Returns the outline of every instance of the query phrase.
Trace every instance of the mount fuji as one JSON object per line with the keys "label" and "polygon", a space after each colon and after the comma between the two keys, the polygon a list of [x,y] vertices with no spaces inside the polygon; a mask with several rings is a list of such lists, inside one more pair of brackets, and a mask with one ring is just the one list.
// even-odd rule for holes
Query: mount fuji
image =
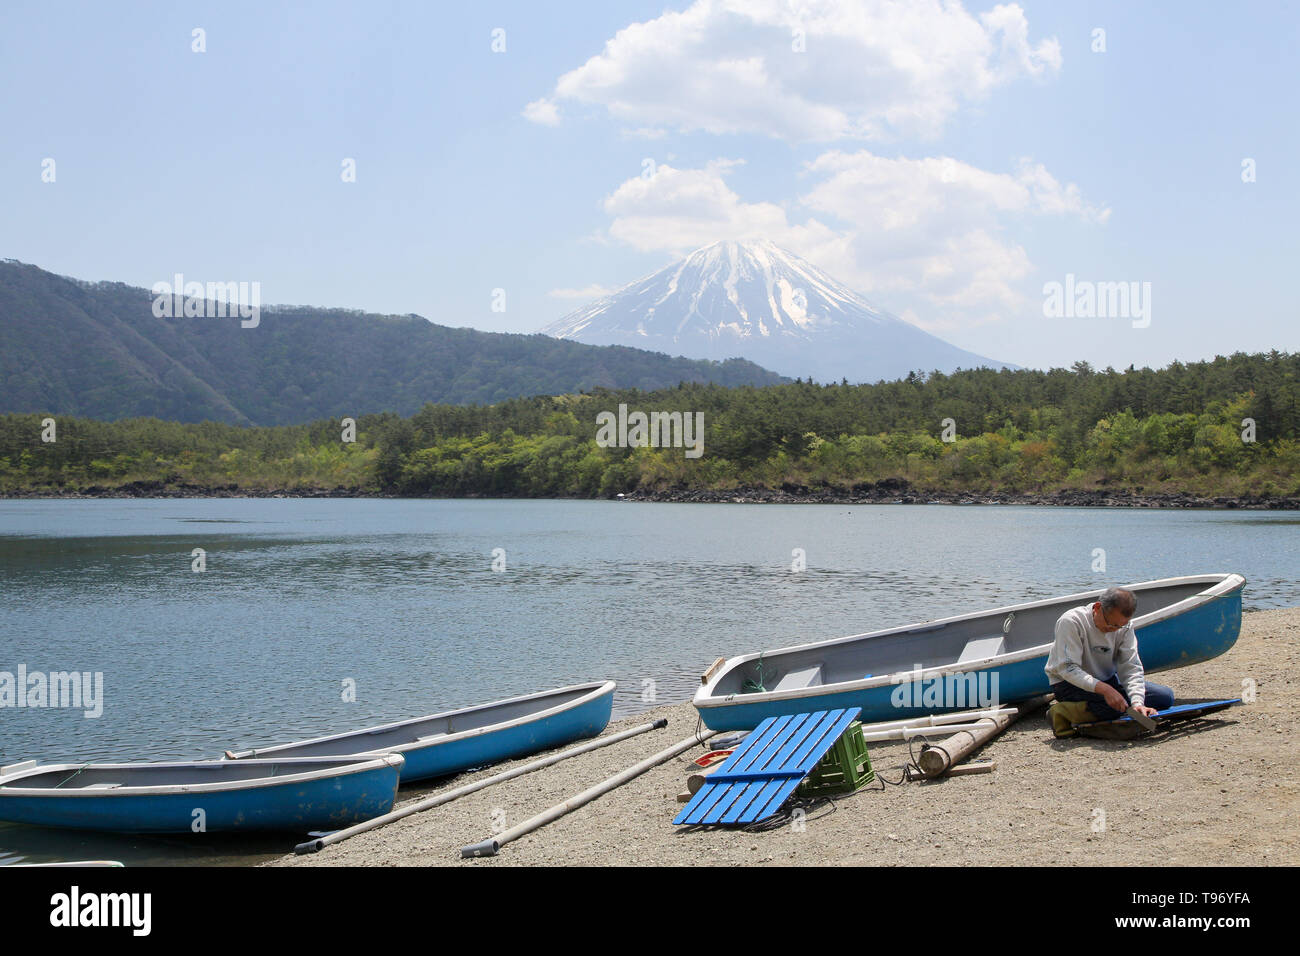
{"label": "mount fuji", "polygon": [[622,345],[694,358],[719,360],[739,356],[785,375],[825,381],[871,382],[905,377],[908,372],[981,367],[1017,367],[964,351],[882,310],[806,261],[766,241],[720,241],[696,250],[684,259],[557,320],[541,330],[544,334],[594,345]]}

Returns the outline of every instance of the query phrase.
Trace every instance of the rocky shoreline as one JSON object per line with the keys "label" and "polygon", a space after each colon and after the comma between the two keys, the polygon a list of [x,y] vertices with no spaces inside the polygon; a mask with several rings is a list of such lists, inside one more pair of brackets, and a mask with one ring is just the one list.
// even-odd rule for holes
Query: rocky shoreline
{"label": "rocky shoreline", "polygon": [[1209,497],[1179,492],[1145,494],[1129,490],[1071,489],[1048,493],[982,492],[929,490],[914,488],[902,479],[887,479],[877,483],[857,485],[848,490],[785,484],[780,488],[744,487],[728,490],[692,490],[639,493],[624,496],[623,500],[663,502],[812,504],[943,504],[966,505],[1024,505],[1074,507],[1123,507],[1189,509],[1300,510],[1300,497],[1226,496]]}
{"label": "rocky shoreline", "polygon": [[[915,488],[902,478],[891,478],[872,483],[860,483],[848,489],[785,484],[778,488],[746,485],[730,489],[677,489],[619,495],[616,500],[631,502],[777,504],[900,504],[1023,505],[1070,507],[1111,507],[1246,510],[1300,510],[1300,496],[1276,497],[1252,496],[1205,496],[1180,492],[1142,493],[1140,489],[1070,489],[1047,493],[944,491]],[[22,492],[0,495],[8,499],[89,498],[399,498],[403,496],[349,487],[246,488],[235,484],[199,484],[174,480],[147,480],[112,487],[96,486],[69,492]],[[465,495],[466,499],[480,499],[489,496]],[[512,498],[529,496],[496,495],[491,497]]]}
{"label": "rocky shoreline", "polygon": [[367,492],[361,489],[342,486],[331,488],[312,487],[304,488],[246,488],[236,484],[212,485],[153,480],[133,482],[113,487],[93,486],[73,491],[49,491],[11,492],[0,495],[0,499],[101,499],[180,498],[391,498],[400,496]]}

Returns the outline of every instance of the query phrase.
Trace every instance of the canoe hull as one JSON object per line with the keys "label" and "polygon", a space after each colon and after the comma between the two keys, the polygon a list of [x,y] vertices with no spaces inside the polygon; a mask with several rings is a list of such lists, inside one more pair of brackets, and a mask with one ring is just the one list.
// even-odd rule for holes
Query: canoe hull
{"label": "canoe hull", "polygon": [[[338,829],[391,811],[399,786],[401,759],[386,758],[365,769],[310,779],[210,789],[213,785],[197,787],[123,787],[113,790],[70,790],[45,793],[23,792],[20,779],[0,789],[0,820],[37,826],[128,833],[180,833],[270,831],[303,832]],[[121,767],[149,765],[115,765]]]}
{"label": "canoe hull", "polygon": [[[991,659],[972,664],[896,673],[887,680],[859,681],[811,688],[804,694],[742,693],[710,697],[708,686],[700,690],[694,702],[706,726],[717,731],[752,730],[766,717],[860,706],[862,723],[879,722],[1021,701],[1050,692],[1050,684],[1044,669],[1051,644],[1045,644],[1012,660]],[[1140,618],[1135,621],[1141,659],[1147,674],[1205,662],[1230,650],[1240,633],[1243,578],[1238,586],[1174,615],[1160,616],[1143,626]],[[722,675],[741,659],[732,659]],[[990,614],[1001,615],[1013,609],[1003,609]]]}
{"label": "canoe hull", "polygon": [[512,727],[508,727],[475,737],[449,741],[423,748],[412,748],[401,751],[407,762],[402,774],[402,781],[407,783],[446,776],[474,768],[536,753],[600,734],[609,723],[612,713],[613,687],[608,692],[585,703],[546,718]]}
{"label": "canoe hull", "polygon": [[[615,681],[605,681],[565,688],[355,732],[226,755],[232,759],[388,753],[399,753],[405,760],[401,782],[410,783],[448,776],[459,772],[531,754],[600,734],[611,720]],[[443,728],[448,731],[420,740],[420,734]],[[457,729],[473,724],[472,729]]]}

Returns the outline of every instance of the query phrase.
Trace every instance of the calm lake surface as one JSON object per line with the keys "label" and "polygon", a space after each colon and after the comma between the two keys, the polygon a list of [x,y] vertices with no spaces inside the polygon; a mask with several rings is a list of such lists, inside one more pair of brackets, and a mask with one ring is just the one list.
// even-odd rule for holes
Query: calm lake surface
{"label": "calm lake surface", "polygon": [[[861,632],[1116,583],[1229,570],[1245,575],[1247,609],[1300,605],[1300,517],[1292,513],[917,505],[724,505],[554,501],[180,499],[0,501],[0,670],[103,672],[103,715],[89,719],[79,710],[0,707],[0,763],[213,758],[224,750],[291,741],[584,681],[616,678],[615,718],[691,696],[701,671],[717,657]],[[0,824],[0,860],[105,857],[134,862],[246,862],[289,849],[284,838],[194,841],[95,837]],[[205,552],[206,571],[192,571],[194,548]],[[1106,570],[1096,573],[1094,549],[1104,549]],[[803,551],[806,569],[794,572],[795,548]],[[344,701],[345,682],[355,682],[356,700]]]}

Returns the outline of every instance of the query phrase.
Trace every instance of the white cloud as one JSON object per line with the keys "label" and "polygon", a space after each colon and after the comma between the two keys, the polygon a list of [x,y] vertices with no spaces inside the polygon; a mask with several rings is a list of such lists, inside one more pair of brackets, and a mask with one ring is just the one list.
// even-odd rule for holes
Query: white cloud
{"label": "white cloud", "polygon": [[743,240],[764,238],[791,249],[813,247],[836,240],[834,231],[813,219],[802,225],[789,222],[785,208],[770,202],[745,203],[725,181],[724,176],[741,161],[718,158],[701,169],[679,169],[660,163],[653,176],[628,179],[603,201],[603,209],[611,218],[608,234],[612,238],[643,251],[666,251],[679,256],[715,241],[727,239]]}
{"label": "white cloud", "polygon": [[522,112],[523,116],[531,121],[541,125],[558,126],[560,122],[558,107],[554,102],[545,98],[528,103]]}
{"label": "white cloud", "polygon": [[633,129],[624,129],[620,131],[621,137],[625,139],[646,139],[655,140],[662,139],[667,135],[667,131],[661,128],[649,127],[640,127]]}
{"label": "white cloud", "polygon": [[885,306],[909,309],[916,323],[930,329],[954,328],[999,317],[1026,305],[1023,283],[1033,269],[1026,249],[1005,234],[1012,225],[1036,216],[1069,216],[1085,222],[1105,223],[1110,211],[1085,202],[1075,184],[1062,185],[1041,165],[1023,159],[1014,173],[993,173],[947,157],[890,159],[863,152],[828,151],[806,165],[804,174],[817,182],[795,203],[745,202],[724,179],[738,161],[719,159],[698,170],[659,165],[653,176],[626,180],[604,202],[610,238],[644,251],[664,251],[676,256],[721,239],[768,239],[806,258]]}
{"label": "white cloud", "polygon": [[1002,4],[988,12],[980,14],[980,20],[989,38],[998,37],[1000,56],[994,58],[998,80],[1007,81],[1022,75],[1038,76],[1059,70],[1062,64],[1059,42],[1054,38],[1043,41],[1031,48],[1028,36],[1028,24],[1018,4]]}
{"label": "white cloud", "polygon": [[1032,267],[1027,251],[1004,233],[1012,224],[1039,216],[1070,216],[1086,222],[1105,223],[1110,211],[1085,202],[1077,186],[1060,184],[1042,165],[1023,159],[1014,174],[989,172],[948,157],[913,159],[880,157],[864,150],[853,153],[829,151],[806,165],[807,174],[821,178],[801,199],[804,207],[842,220],[850,234],[851,270],[845,281],[856,280],[866,293],[887,297],[895,292],[917,299],[925,328],[938,329],[988,320],[1025,307],[1023,284]]}
{"label": "white cloud", "polygon": [[616,292],[618,288],[595,285],[591,285],[581,289],[561,288],[550,290],[547,295],[554,298],[566,299],[591,300],[602,298]]}
{"label": "white cloud", "polygon": [[[530,103],[524,114],[539,122],[559,122],[555,103],[563,100],[603,106],[616,118],[633,126],[728,133],[759,133],[794,141],[831,141],[846,138],[879,138],[897,134],[936,135],[962,103],[980,101],[996,87],[1023,77],[1042,77],[1061,69],[1060,44],[1053,38],[1032,44],[1025,15],[1017,4],[1000,5],[975,18],[955,0],[814,0],[797,4],[776,0],[698,0],[687,9],[624,28],[606,42],[603,51],[558,79],[551,98]],[[805,52],[796,52],[798,30]]]}
{"label": "white cloud", "polygon": [[1106,223],[1111,209],[1094,207],[1084,202],[1077,186],[1073,183],[1063,187],[1041,164],[1034,164],[1027,158],[1021,160],[1017,178],[1032,194],[1039,211],[1046,213],[1066,214],[1073,213],[1093,222]]}

